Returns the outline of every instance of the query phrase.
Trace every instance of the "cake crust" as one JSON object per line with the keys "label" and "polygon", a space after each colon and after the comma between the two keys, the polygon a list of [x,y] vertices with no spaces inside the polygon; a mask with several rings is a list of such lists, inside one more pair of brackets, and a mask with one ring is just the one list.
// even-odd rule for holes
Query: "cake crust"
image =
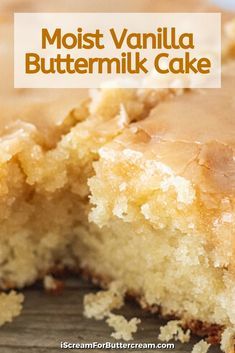
{"label": "cake crust", "polygon": [[[205,338],[208,343],[215,345],[220,343],[222,334],[225,328],[223,325],[219,325],[200,321],[201,320],[197,320],[191,319],[193,320],[188,320],[183,323],[182,327],[185,329],[189,329],[194,334],[200,337]],[[140,305],[142,309],[147,311],[153,314],[156,314],[161,317],[168,320],[181,319],[178,315],[173,313],[170,315],[164,315],[161,310],[161,306],[151,306],[147,305],[141,296],[137,293],[131,292],[126,292],[126,299],[132,300],[136,302]],[[112,283],[112,279],[103,276],[92,271],[87,268],[80,268],[79,272],[84,279],[93,283],[103,289],[107,289],[110,283]]]}

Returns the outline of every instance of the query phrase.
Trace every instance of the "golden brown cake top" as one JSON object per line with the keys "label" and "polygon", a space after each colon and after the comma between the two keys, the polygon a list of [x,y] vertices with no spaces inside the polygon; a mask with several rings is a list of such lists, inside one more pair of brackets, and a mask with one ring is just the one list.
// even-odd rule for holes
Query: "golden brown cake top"
{"label": "golden brown cake top", "polygon": [[129,130],[117,139],[119,148],[126,148],[141,151],[149,158],[159,160],[171,168],[177,173],[186,177],[199,185],[202,190],[206,192],[235,194],[235,157],[234,153],[235,145],[235,98],[234,94],[235,84],[235,63],[231,63],[224,70],[222,77],[222,89],[213,89],[193,90],[184,94],[161,103],[153,109],[148,118],[131,126]]}
{"label": "golden brown cake top", "polygon": [[235,146],[235,120],[234,116],[235,110],[235,64],[230,64],[225,68],[222,78],[222,89],[206,89],[202,90],[196,89],[185,95],[180,96],[168,102],[164,102],[154,109],[147,121],[143,121],[138,125],[150,135],[168,141],[173,141],[192,142],[200,144],[216,141],[226,145]]}
{"label": "golden brown cake top", "polygon": [[13,79],[14,74],[13,69],[13,15],[4,14],[4,7],[0,20],[0,36],[1,40],[0,49],[0,75],[1,79],[0,92],[0,137],[4,134],[9,125],[16,121],[30,122],[38,129],[47,144],[56,140],[57,131],[70,111],[79,104],[80,99],[87,96],[87,90],[71,89],[15,89]]}

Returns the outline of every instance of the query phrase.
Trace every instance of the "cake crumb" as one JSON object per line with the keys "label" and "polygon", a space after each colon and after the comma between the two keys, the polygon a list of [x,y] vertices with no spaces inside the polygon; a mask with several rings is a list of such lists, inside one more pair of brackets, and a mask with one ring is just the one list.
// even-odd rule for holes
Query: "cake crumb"
{"label": "cake crumb", "polygon": [[112,282],[108,290],[99,291],[95,294],[91,293],[84,296],[84,316],[88,318],[95,318],[96,320],[100,320],[108,316],[113,309],[118,309],[122,307],[124,303],[125,292],[123,288],[117,280],[116,282]]}
{"label": "cake crumb", "polygon": [[133,338],[133,333],[137,332],[137,325],[141,323],[140,319],[135,317],[130,320],[131,321],[126,320],[124,316],[110,313],[106,321],[110,327],[114,328],[115,332],[114,332],[110,335],[117,340],[122,339],[126,341],[132,340]]}
{"label": "cake crumb", "polygon": [[15,292],[16,291],[11,291],[9,294],[5,293],[1,293],[0,296],[0,326],[8,322],[12,322],[13,318],[17,316],[21,313],[22,307],[22,305],[24,298],[23,294]]}
{"label": "cake crumb", "polygon": [[227,328],[226,328],[222,335],[221,340],[221,350],[226,353],[234,353],[235,351],[235,332],[234,328],[230,327],[229,327]]}
{"label": "cake crumb", "polygon": [[178,340],[179,341],[183,343],[188,342],[190,338],[190,332],[189,328],[185,333],[181,326],[182,322],[181,320],[170,320],[165,326],[161,326],[160,329],[160,333],[158,337],[160,341],[167,341],[167,342],[173,339],[176,341]]}
{"label": "cake crumb", "polygon": [[207,341],[202,340],[200,341],[193,346],[193,348],[192,353],[207,353],[210,346],[211,345],[206,342]]}
{"label": "cake crumb", "polygon": [[46,275],[43,280],[44,289],[48,292],[50,292],[56,294],[60,293],[64,287],[64,283],[63,282],[56,279],[52,276],[50,275]]}

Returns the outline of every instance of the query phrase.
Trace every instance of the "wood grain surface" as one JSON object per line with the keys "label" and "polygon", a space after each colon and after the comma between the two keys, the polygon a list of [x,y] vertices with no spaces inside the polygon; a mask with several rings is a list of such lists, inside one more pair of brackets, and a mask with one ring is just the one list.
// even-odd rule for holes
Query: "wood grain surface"
{"label": "wood grain surface", "polygon": [[[38,353],[79,352],[85,351],[80,349],[69,350],[60,348],[60,342],[63,341],[86,343],[95,341],[100,342],[104,342],[108,341],[115,342],[110,336],[112,329],[106,324],[104,320],[98,321],[84,318],[83,313],[83,298],[84,294],[97,291],[97,288],[87,282],[82,280],[77,277],[66,278],[64,291],[57,295],[53,295],[45,292],[40,284],[31,287],[24,290],[25,298],[24,306],[22,314],[11,323],[4,326],[0,329],[0,353]],[[156,316],[142,311],[134,302],[128,302],[123,309],[117,311],[129,319],[134,316],[139,317],[142,321],[137,332],[134,337],[134,342],[158,342],[159,327],[166,322]],[[188,344],[182,344],[176,341],[175,350],[158,350],[158,352],[172,352],[176,353],[183,352],[191,352],[193,346],[198,340],[198,338],[193,337]],[[218,346],[214,346],[210,348],[209,353],[219,353],[221,352]],[[102,352],[106,350],[90,350],[93,352]],[[156,350],[142,350],[145,352],[156,352]]]}

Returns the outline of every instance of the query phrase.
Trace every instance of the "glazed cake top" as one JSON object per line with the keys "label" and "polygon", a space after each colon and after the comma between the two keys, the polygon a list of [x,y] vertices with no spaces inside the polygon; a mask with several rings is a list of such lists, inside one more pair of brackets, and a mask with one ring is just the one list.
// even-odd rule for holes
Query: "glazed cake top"
{"label": "glazed cake top", "polygon": [[170,101],[164,102],[154,109],[150,115],[147,121],[143,121],[139,125],[148,133],[164,140],[171,141],[194,142],[200,144],[215,141],[227,145],[235,146],[235,120],[234,116],[235,110],[235,64],[229,64],[224,70],[222,78],[222,89],[195,89]]}
{"label": "glazed cake top", "polygon": [[50,143],[53,139],[63,121],[71,110],[78,105],[81,98],[87,96],[87,90],[61,89],[14,89],[13,84],[13,26],[8,16],[1,14],[0,23],[0,35],[1,39],[0,52],[0,75],[1,79],[0,92],[0,135],[4,134],[7,127],[17,120],[33,123],[47,143]]}
{"label": "glazed cake top", "polygon": [[115,148],[122,149],[126,148],[142,152],[148,158],[160,161],[171,168],[178,174],[183,175],[188,179],[199,185],[202,190],[206,192],[217,193],[228,193],[235,194],[235,102],[235,63],[231,63],[224,70],[222,77],[222,89],[215,89],[193,90],[181,95],[161,103],[155,108],[151,112],[148,118],[131,126],[128,131],[124,132],[121,136],[117,138],[113,146]]}

